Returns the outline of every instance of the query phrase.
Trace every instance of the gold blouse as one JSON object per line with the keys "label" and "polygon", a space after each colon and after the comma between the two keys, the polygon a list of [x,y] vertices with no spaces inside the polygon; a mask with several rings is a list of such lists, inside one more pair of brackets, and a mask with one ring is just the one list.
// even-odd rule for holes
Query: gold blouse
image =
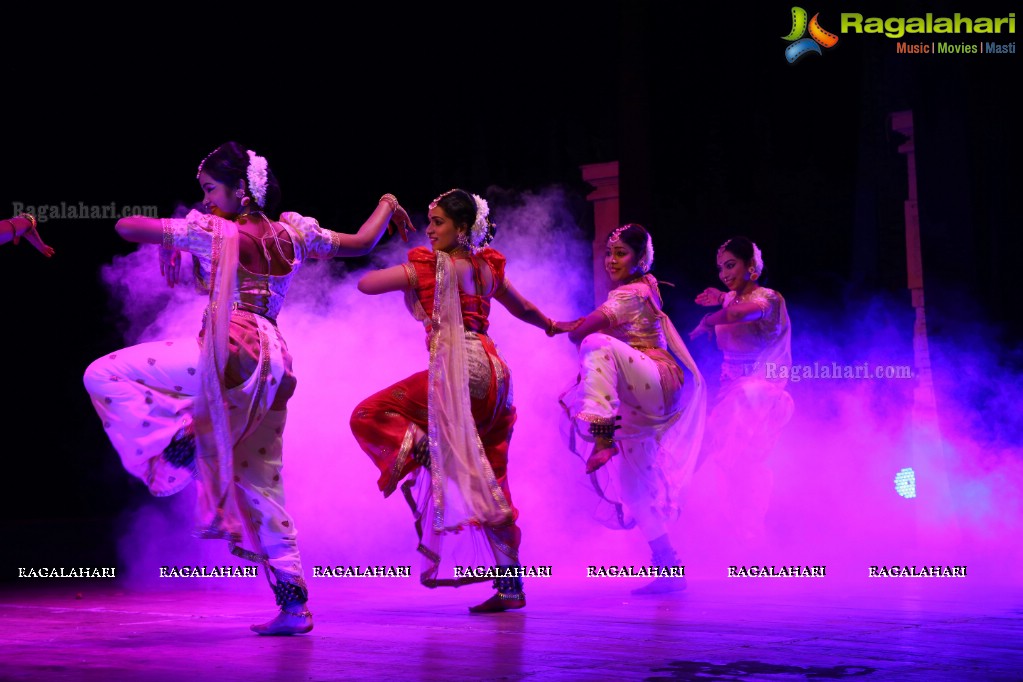
{"label": "gold blouse", "polygon": [[[762,316],[756,320],[714,326],[717,345],[723,354],[723,361],[721,375],[723,379],[731,379],[763,371],[759,366],[765,359],[765,353],[787,338],[788,322],[783,297],[777,291],[764,287],[759,287],[741,302],[755,303],[762,310]],[[734,303],[736,296],[735,292],[728,292],[722,308],[726,308]]]}
{"label": "gold blouse", "polygon": [[645,280],[614,288],[609,294],[607,301],[597,309],[610,321],[611,327],[606,333],[639,350],[645,350],[654,348],[667,349],[667,343],[656,305],[652,299],[655,294]]}

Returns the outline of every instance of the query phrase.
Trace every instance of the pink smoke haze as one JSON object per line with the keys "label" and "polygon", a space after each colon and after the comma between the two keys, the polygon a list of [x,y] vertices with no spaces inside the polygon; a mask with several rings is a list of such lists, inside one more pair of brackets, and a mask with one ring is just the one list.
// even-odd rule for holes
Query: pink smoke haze
{"label": "pink smoke haze", "polygon": [[[866,580],[871,565],[968,565],[970,577],[998,582],[1018,581],[1011,566],[1019,560],[1020,496],[1023,473],[1020,445],[1004,436],[1014,430],[991,420],[1018,418],[1013,410],[988,411],[965,391],[938,395],[940,412],[913,410],[915,379],[802,380],[788,384],[796,412],[767,462],[775,477],[765,542],[752,547],[733,540],[723,522],[724,505],[705,466],[694,478],[688,511],[670,532],[690,580],[726,578],[728,565],[827,565],[828,582]],[[296,520],[307,578],[316,565],[412,565],[414,576],[420,565],[411,513],[399,492],[386,500],[376,488],[377,469],[357,446],[347,421],[361,399],[428,365],[424,328],[409,315],[399,294],[370,297],[356,291],[360,271],[310,261],[293,284],[279,324],[289,344],[299,385],[290,405],[285,438],[284,476],[288,508]],[[539,329],[517,321],[495,302],[489,330],[512,370],[518,418],[510,448],[509,473],[513,499],[520,513],[522,564],[554,566],[550,584],[584,581],[587,565],[647,565],[651,552],[639,531],[608,530],[591,516],[597,502],[579,460],[567,450],[557,398],[577,376],[575,349],[565,336],[550,339]],[[593,309],[590,241],[575,223],[561,189],[522,194],[491,188],[488,194],[499,229],[493,245],[508,257],[507,274],[517,289],[550,317],[569,321]],[[887,302],[888,310],[836,325],[791,301],[794,364],[912,365],[912,314],[906,294],[905,308]],[[137,585],[172,589],[176,581],[156,580],[161,565],[246,565],[228,554],[223,543],[191,539],[192,489],[170,499],[154,499],[125,517],[121,546],[126,577]],[[168,291],[159,273],[155,247],[144,247],[104,268],[105,280],[123,305],[127,343],[196,335],[204,302],[187,284]],[[984,380],[987,391],[1012,402],[1019,377],[984,371],[985,358],[971,348],[972,387]],[[375,268],[401,263],[407,247],[428,243],[419,231],[409,244],[389,240],[373,254]],[[664,292],[677,310],[688,306],[697,292],[717,282],[687,282]],[[893,479],[907,466],[915,472],[916,498],[899,496]],[[688,342],[687,329],[675,320],[696,358],[720,358],[705,339]],[[251,589],[247,580],[209,581],[213,589]],[[713,380],[718,364],[705,361],[704,373]],[[935,363],[936,383],[951,370]],[[658,262],[669,263],[671,254],[657,250]],[[866,328],[862,320],[881,320]]]}

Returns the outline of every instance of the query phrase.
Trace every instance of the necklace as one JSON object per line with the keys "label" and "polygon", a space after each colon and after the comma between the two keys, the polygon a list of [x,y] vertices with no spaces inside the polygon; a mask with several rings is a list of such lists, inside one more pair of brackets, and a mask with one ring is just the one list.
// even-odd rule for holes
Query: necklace
{"label": "necklace", "polygon": [[255,216],[261,217],[269,222],[265,215],[262,211],[254,211],[243,213],[237,215],[235,220],[239,225],[243,225],[247,223],[249,219]]}
{"label": "necklace", "polygon": [[286,260],[289,260],[285,253],[279,236],[273,222],[268,218],[262,210],[257,210],[237,215],[236,222],[240,225],[246,225],[251,217],[258,217],[264,225],[261,236],[257,238],[261,246],[268,265],[273,262],[267,244],[267,239],[272,239],[276,247],[277,252]]}
{"label": "necklace", "polygon": [[743,294],[736,293],[729,305],[734,305],[738,303],[746,302],[748,299],[759,287],[757,287],[750,290]]}

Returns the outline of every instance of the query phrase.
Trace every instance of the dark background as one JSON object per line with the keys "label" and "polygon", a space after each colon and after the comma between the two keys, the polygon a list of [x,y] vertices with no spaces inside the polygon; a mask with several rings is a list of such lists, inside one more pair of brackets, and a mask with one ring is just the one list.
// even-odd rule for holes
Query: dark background
{"label": "dark background", "polygon": [[[268,157],[284,188],[282,205],[344,232],[356,229],[384,192],[393,192],[415,213],[449,187],[526,191],[561,186],[572,200],[581,230],[593,230],[579,165],[617,160],[621,170],[621,220],[642,222],[654,232],[657,275],[678,285],[667,305],[681,330],[703,313],[690,304],[695,293],[717,283],[712,254],[732,234],[748,234],[767,254],[769,282],[820,328],[848,323],[878,299],[905,306],[907,335],[913,326],[905,275],[906,162],[887,123],[892,111],[913,110],[929,330],[936,344],[976,334],[1018,372],[1022,331],[1016,287],[1021,264],[1019,55],[896,55],[895,41],[882,36],[843,34],[836,48],[789,65],[784,58],[791,4],[775,2],[746,7],[607,1],[568,3],[374,5],[344,10],[342,22],[314,13],[209,15],[209,8],[122,17],[117,25],[68,9],[44,31],[15,31],[5,57],[0,213],[22,204],[155,205],[168,215],[178,202],[199,200],[194,168],[210,150],[232,138]],[[58,254],[49,262],[25,243],[0,247],[4,305],[2,347],[8,389],[2,399],[3,457],[15,498],[0,526],[15,550],[4,552],[0,577],[11,580],[14,566],[64,564],[67,557],[109,556],[117,518],[147,495],[121,469],[80,383],[89,361],[124,344],[121,312],[99,280],[99,268],[136,247],[117,238],[112,220],[50,220],[40,230]],[[1005,16],[1016,8],[1008,3],[890,2],[803,5],[836,34],[842,10],[883,17],[937,15]],[[29,17],[10,26],[36,26]]]}

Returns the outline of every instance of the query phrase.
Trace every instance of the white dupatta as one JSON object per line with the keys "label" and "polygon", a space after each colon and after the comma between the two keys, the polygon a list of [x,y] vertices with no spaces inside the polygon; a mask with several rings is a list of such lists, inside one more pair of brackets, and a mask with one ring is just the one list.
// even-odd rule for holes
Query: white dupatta
{"label": "white dupatta", "polygon": [[197,533],[200,537],[240,540],[241,524],[237,517],[233,479],[233,440],[224,379],[229,350],[230,318],[237,277],[239,254],[237,225],[231,220],[213,219],[208,222],[213,229],[209,303],[204,313],[205,325],[199,367],[201,390],[197,397],[194,420],[197,439],[196,459],[198,492],[197,499],[200,523]]}
{"label": "white dupatta", "polygon": [[[466,348],[466,336],[459,297],[458,281],[453,259],[444,251],[437,251],[434,301],[430,335],[430,361],[428,379],[428,434],[431,458],[431,522],[435,533],[456,532],[470,526],[502,525],[512,518],[512,510],[499,485],[488,461],[472,415],[469,391],[469,377]],[[414,292],[409,292],[406,301],[415,318],[425,322],[427,316]]]}
{"label": "white dupatta", "polygon": [[707,414],[707,393],[705,381],[698,367],[667,314],[657,305],[658,313],[668,346],[671,352],[693,376],[693,386],[688,402],[682,410],[677,421],[667,430],[660,440],[664,472],[669,479],[668,488],[676,493],[680,510],[684,502],[684,492],[690,483],[696,468],[703,441]]}

